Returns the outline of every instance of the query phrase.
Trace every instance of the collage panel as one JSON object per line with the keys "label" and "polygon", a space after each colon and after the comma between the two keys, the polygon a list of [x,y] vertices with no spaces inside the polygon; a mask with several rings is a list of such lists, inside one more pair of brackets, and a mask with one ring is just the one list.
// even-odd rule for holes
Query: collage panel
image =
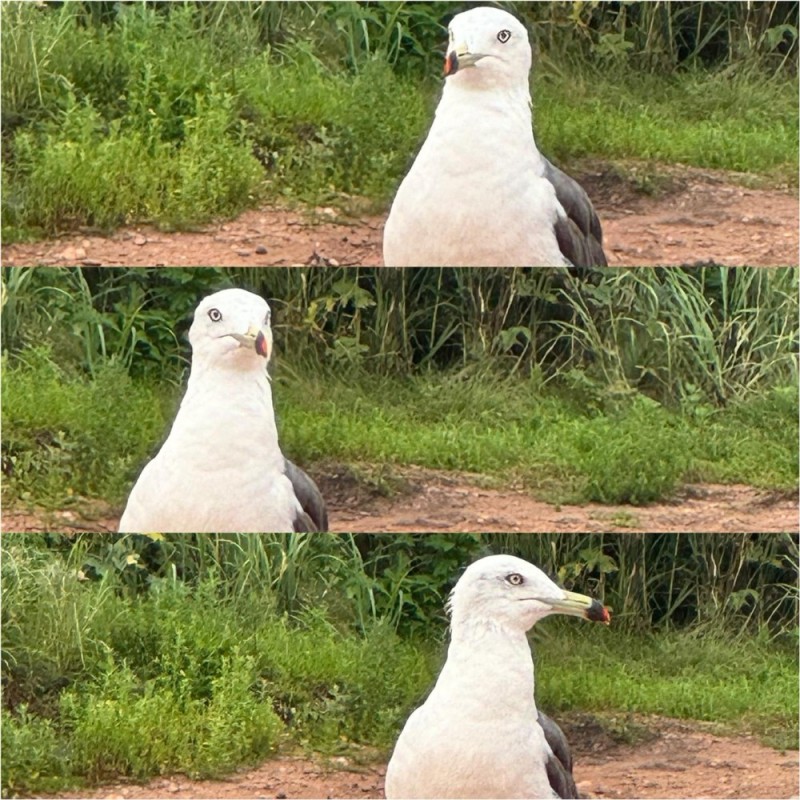
{"label": "collage panel", "polygon": [[669,265],[788,266],[798,265],[798,174],[797,6],[790,2],[562,3],[388,2],[34,3],[4,2],[3,172],[3,265],[179,266],[209,264],[240,266],[665,266]]}
{"label": "collage panel", "polygon": [[797,794],[797,538],[792,534],[590,533],[514,534],[4,534],[2,538],[3,708],[3,795],[10,797],[194,798],[199,797],[307,798],[388,797],[791,797]]}
{"label": "collage panel", "polygon": [[794,531],[797,527],[796,269],[727,268],[596,270],[440,269],[41,268],[3,270],[3,529],[12,531],[261,532],[329,530],[342,532],[675,531]]}

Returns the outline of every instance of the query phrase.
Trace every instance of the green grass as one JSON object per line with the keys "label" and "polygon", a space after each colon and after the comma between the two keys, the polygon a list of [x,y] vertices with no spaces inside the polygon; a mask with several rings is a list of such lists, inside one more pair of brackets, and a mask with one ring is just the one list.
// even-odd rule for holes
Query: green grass
{"label": "green grass", "polygon": [[[351,464],[411,465],[474,472],[521,484],[552,502],[646,503],[669,496],[683,481],[722,481],[786,490],[797,486],[797,394],[795,388],[773,389],[715,411],[704,406],[672,411],[641,395],[599,406],[575,393],[548,391],[522,379],[458,378],[447,374],[398,379],[351,373],[347,382],[321,372],[312,377],[280,375],[272,383],[283,451],[304,465],[333,460]],[[67,504],[76,495],[121,504],[140,469],[166,435],[180,396],[173,386],[157,388],[144,381],[135,381],[111,365],[92,380],[62,371],[45,355],[29,365],[5,362],[2,404],[5,469],[4,500],[49,505]]]}
{"label": "green grass", "polygon": [[[138,221],[151,221],[165,227],[188,227],[268,201],[335,204],[346,209],[385,209],[429,127],[439,92],[439,68],[432,56],[441,43],[440,10],[405,8],[403,24],[413,25],[415,14],[424,19],[430,44],[417,42],[410,30],[404,31],[405,45],[415,51],[400,58],[391,42],[395,29],[371,18],[373,42],[363,40],[357,55],[352,40],[368,29],[357,18],[361,10],[346,7],[322,9],[314,21],[300,18],[314,9],[236,9],[210,21],[213,11],[190,5],[164,14],[147,7],[125,7],[112,24],[86,23],[79,3],[45,12],[18,2],[4,5],[3,48],[4,86],[3,241],[42,237],[83,225],[105,229]],[[576,158],[658,161],[765,174],[778,183],[797,183],[797,82],[782,71],[771,74],[748,63],[732,68],[647,71],[622,62],[611,64],[552,55],[537,62],[534,80],[535,129],[542,151],[566,167]],[[280,43],[265,46],[257,17],[297,13],[298,21],[266,26]]]}
{"label": "green grass", "polygon": [[[7,545],[3,566],[4,673],[8,687],[3,724],[3,791],[29,792],[51,787],[61,779],[65,785],[129,776],[137,779],[181,770],[197,776],[214,776],[265,757],[287,738],[295,744],[330,751],[352,741],[388,748],[405,712],[422,690],[429,675],[426,653],[404,642],[387,627],[376,624],[362,636],[337,627],[323,607],[290,620],[276,611],[275,598],[267,587],[226,598],[218,581],[208,577],[193,589],[173,577],[157,580],[145,596],[135,597],[121,591],[119,580],[111,572],[98,582],[84,582],[57,557],[30,556],[19,543]],[[54,765],[54,752],[61,754],[61,766]]]}
{"label": "green grass", "polygon": [[[329,553],[341,557],[316,562],[300,581],[300,606],[291,616],[280,611],[279,595],[251,561],[240,564],[255,570],[251,580],[229,580],[222,559],[190,577],[180,548],[182,536],[169,539],[176,550],[136,591],[130,577],[140,567],[128,558],[91,580],[89,563],[97,563],[98,536],[83,537],[74,545],[55,537],[3,536],[3,742],[2,781],[4,794],[33,794],[128,777],[140,780],[174,772],[211,777],[265,759],[282,747],[346,753],[351,744],[373,746],[387,755],[408,714],[426,696],[444,656],[445,621],[439,612],[414,635],[401,635],[377,617],[360,629],[354,614],[353,581],[365,580],[368,572],[360,561],[343,562],[348,537],[324,536]],[[537,697],[544,710],[556,714],[579,710],[603,714],[635,712],[718,722],[729,733],[754,733],[776,747],[797,746],[797,645],[788,632],[782,638],[726,634],[723,627],[633,635],[616,626],[592,626],[572,620],[550,620],[539,625],[533,636],[537,667]],[[431,574],[430,558],[397,584],[402,589]],[[275,554],[279,561],[294,560],[287,536]],[[148,537],[125,537],[118,542],[139,545]]]}
{"label": "green grass", "polygon": [[649,636],[621,634],[613,628],[590,630],[549,622],[538,627],[547,631],[534,649],[537,666],[537,697],[545,711],[631,712],[718,722],[726,732],[752,732],[774,748],[798,748],[798,661],[796,647],[771,645],[765,640],[749,638],[736,642],[707,630],[702,636],[680,631]]}
{"label": "green grass", "polygon": [[770,175],[774,180],[797,185],[798,156],[797,81],[785,80],[768,81],[753,72],[726,73],[688,72],[672,76],[597,72],[545,75],[535,81],[534,107],[536,136],[543,152],[565,164],[579,157],[600,158],[612,160],[635,159]]}
{"label": "green grass", "polygon": [[794,387],[770,392],[724,409],[696,414],[671,411],[641,395],[607,410],[534,387],[524,381],[460,380],[443,376],[407,380],[363,380],[354,385],[335,380],[299,380],[276,385],[276,402],[284,450],[308,461],[322,458],[383,463],[415,464],[433,468],[465,470],[521,481],[529,488],[554,501],[646,502],[666,496],[684,480],[737,482],[785,490],[797,485],[797,395]]}
{"label": "green grass", "polygon": [[162,400],[166,393],[132,381],[120,365],[107,361],[92,379],[59,367],[47,351],[31,349],[26,351],[25,362],[13,365],[3,358],[3,395],[2,400],[4,493],[13,486],[13,494],[22,501],[67,504],[76,496],[121,498],[129,489],[129,475],[136,473],[155,447],[165,438],[175,406]]}

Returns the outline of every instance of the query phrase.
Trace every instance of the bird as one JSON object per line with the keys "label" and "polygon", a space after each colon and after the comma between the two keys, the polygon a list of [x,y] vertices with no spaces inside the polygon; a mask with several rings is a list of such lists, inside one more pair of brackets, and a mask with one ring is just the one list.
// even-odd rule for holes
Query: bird
{"label": "bird", "polygon": [[513,15],[493,7],[478,7],[454,16],[449,26],[449,43],[446,55],[444,89],[427,137],[395,196],[384,228],[383,257],[385,266],[558,266],[589,267],[608,266],[602,246],[602,226],[589,198],[579,184],[547,160],[537,149],[533,133],[529,75],[533,57],[526,29]]}
{"label": "bird", "polygon": [[327,529],[327,510],[317,485],[306,473],[283,455],[279,445],[267,366],[273,349],[270,307],[262,297],[239,288],[229,288],[205,297],[197,306],[189,333],[192,358],[187,388],[166,441],[152,460],[145,465],[129,496],[119,527],[120,532],[307,532]]}
{"label": "bird", "polygon": [[568,745],[556,723],[537,710],[534,697],[534,668],[526,633],[536,622],[551,614],[565,614],[610,624],[610,611],[592,597],[563,590],[534,565],[518,557],[502,554],[485,557],[468,566],[454,587],[448,603],[451,619],[451,636],[445,664],[425,702],[410,715],[396,743],[386,772],[385,793],[387,798],[529,798],[577,797]]}

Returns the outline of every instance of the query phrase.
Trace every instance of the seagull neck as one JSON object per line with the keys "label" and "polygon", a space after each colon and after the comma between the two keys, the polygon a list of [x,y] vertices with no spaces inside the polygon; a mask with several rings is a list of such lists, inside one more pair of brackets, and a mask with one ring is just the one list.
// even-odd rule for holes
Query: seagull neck
{"label": "seagull neck", "polygon": [[480,124],[486,116],[502,115],[505,125],[511,123],[532,135],[531,95],[527,85],[509,85],[501,83],[488,83],[484,80],[479,83],[467,80],[460,82],[452,81],[445,84],[437,115],[450,118],[463,114],[471,125]]}
{"label": "seagull neck", "polygon": [[224,368],[217,365],[211,368],[193,364],[184,398],[180,408],[191,407],[196,415],[198,408],[205,409],[210,421],[217,425],[222,420],[244,416],[252,426],[261,426],[266,434],[277,441],[277,430],[275,424],[271,388],[266,372],[263,368],[256,369]]}
{"label": "seagull neck", "polygon": [[226,392],[234,387],[241,388],[257,386],[264,388],[271,394],[266,368],[260,364],[256,367],[243,368],[237,364],[226,365],[221,363],[210,366],[200,363],[193,363],[189,378],[187,391],[191,390],[193,386],[202,387],[207,391],[216,387]]}
{"label": "seagull neck", "polygon": [[519,629],[506,627],[490,620],[470,620],[458,625],[454,619],[446,664],[441,673],[465,692],[475,691],[479,687],[482,695],[488,692],[512,704],[533,703],[534,669],[532,656],[525,632]]}

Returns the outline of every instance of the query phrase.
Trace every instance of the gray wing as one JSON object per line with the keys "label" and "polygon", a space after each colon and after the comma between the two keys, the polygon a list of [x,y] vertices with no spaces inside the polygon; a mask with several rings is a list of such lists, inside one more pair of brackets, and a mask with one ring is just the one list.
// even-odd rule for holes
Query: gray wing
{"label": "gray wing", "polygon": [[602,247],[602,229],[600,221],[586,192],[578,183],[544,158],[544,176],[554,187],[558,201],[564,209],[567,216],[558,220],[555,230],[559,247],[562,253],[573,266],[582,267],[607,266],[607,260]]}
{"label": "gray wing", "polygon": [[538,716],[538,721],[543,731],[547,742],[554,755],[547,760],[546,769],[550,785],[559,798],[575,798],[579,797],[572,773],[572,758],[569,746],[563,733],[560,728],[551,718],[539,711]]}
{"label": "gray wing", "polygon": [[303,510],[294,523],[294,532],[328,532],[327,506],[316,484],[308,474],[288,459],[284,458],[286,476],[290,479],[296,496]]}

